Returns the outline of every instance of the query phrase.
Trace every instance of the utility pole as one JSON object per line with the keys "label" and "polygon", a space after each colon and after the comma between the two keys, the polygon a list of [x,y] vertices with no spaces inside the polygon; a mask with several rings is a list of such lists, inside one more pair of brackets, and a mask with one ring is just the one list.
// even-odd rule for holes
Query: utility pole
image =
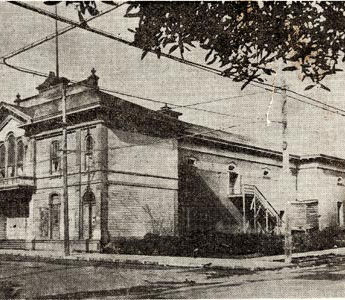
{"label": "utility pole", "polygon": [[[63,147],[62,152],[63,156],[62,158],[63,180],[63,198],[64,208],[63,212],[64,216],[64,252],[65,256],[70,255],[70,249],[69,226],[69,217],[68,194],[68,177],[67,154],[67,127],[66,104],[66,95],[67,83],[64,81],[62,81],[62,121],[63,143]],[[55,26],[55,32],[56,36],[55,40],[56,60],[56,77],[59,78],[59,58],[58,35],[58,24],[57,15],[58,17],[57,5],[55,5],[55,13],[56,17]]]}
{"label": "utility pole", "polygon": [[59,56],[58,39],[58,19],[57,21],[58,12],[57,5],[55,5],[55,13],[56,17],[55,22],[55,33],[56,37],[55,38],[56,62],[56,77],[59,78]]}
{"label": "utility pole", "polygon": [[66,106],[66,85],[63,81],[62,98],[62,112],[63,134],[63,188],[64,210],[64,253],[66,256],[70,255],[70,250],[69,229],[69,218],[68,195],[68,180],[67,175],[68,177],[67,162],[67,129]]}
{"label": "utility pole", "polygon": [[282,120],[282,149],[283,161],[282,165],[283,169],[282,171],[283,175],[281,185],[282,183],[282,192],[286,207],[285,212],[285,241],[284,245],[285,255],[285,263],[291,263],[292,255],[292,241],[289,210],[290,212],[290,198],[288,189],[288,185],[290,178],[290,174],[289,151],[287,138],[288,120],[288,105],[286,91],[286,84],[284,76],[282,79],[282,106],[281,110]]}

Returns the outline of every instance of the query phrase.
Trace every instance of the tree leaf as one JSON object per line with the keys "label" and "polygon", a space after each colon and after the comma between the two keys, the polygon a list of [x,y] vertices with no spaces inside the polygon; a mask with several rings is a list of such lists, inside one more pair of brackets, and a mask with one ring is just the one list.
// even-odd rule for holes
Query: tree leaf
{"label": "tree leaf", "polygon": [[293,66],[288,66],[290,67],[286,67],[281,70],[283,71],[293,71],[297,70],[297,67]]}
{"label": "tree leaf", "polygon": [[274,73],[276,72],[272,69],[264,68],[262,68],[263,72],[268,75],[272,75],[270,74]]}
{"label": "tree leaf", "polygon": [[63,1],[44,1],[42,2],[46,5],[55,5]]}
{"label": "tree leaf", "polygon": [[213,49],[212,49],[206,54],[205,59],[205,61],[207,61],[212,53],[213,51]]}
{"label": "tree leaf", "polygon": [[320,84],[320,86],[321,88],[330,92],[332,91],[326,86],[322,84]]}
{"label": "tree leaf", "polygon": [[305,89],[305,90],[309,90],[315,87],[315,85],[308,85]]}
{"label": "tree leaf", "polygon": [[170,48],[169,53],[170,54],[176,50],[179,46],[180,45],[174,45]]}
{"label": "tree leaf", "polygon": [[141,56],[141,60],[143,60],[148,53],[150,51],[144,50],[143,51]]}

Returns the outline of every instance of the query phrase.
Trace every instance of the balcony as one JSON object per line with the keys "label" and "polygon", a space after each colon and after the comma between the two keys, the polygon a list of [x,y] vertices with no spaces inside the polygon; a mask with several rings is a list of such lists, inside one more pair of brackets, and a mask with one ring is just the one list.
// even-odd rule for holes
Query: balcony
{"label": "balcony", "polygon": [[26,176],[18,176],[14,177],[2,178],[0,180],[0,192],[2,191],[21,190],[33,190],[35,187],[34,177]]}

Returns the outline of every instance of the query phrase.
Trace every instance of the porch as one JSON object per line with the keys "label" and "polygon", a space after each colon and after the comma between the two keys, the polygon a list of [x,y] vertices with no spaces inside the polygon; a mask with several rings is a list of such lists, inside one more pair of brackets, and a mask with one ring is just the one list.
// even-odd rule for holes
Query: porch
{"label": "porch", "polygon": [[16,177],[2,178],[0,180],[0,247],[6,247],[4,248],[12,247],[22,249],[24,248],[22,240],[26,240],[28,233],[29,204],[35,188],[33,177],[19,176]]}

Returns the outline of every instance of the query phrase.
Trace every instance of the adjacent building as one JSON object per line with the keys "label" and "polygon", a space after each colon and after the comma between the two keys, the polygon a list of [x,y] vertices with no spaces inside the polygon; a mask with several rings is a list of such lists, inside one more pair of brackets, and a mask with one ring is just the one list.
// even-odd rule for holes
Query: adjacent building
{"label": "adjacent building", "polygon": [[[72,84],[65,78],[58,78],[52,73],[37,89],[37,95],[22,100],[18,94],[14,104],[1,102],[0,110],[0,247],[62,250],[64,233],[63,211],[62,128],[67,127],[67,156],[69,219],[69,229],[72,249],[100,251],[110,241],[125,237],[142,237],[149,233],[164,235],[184,235],[195,231],[248,232],[280,233],[284,227],[284,214],[287,206],[285,194],[289,194],[293,230],[305,231],[319,229],[329,226],[342,226],[344,222],[345,177],[345,160],[325,155],[302,156],[290,155],[290,174],[282,175],[282,153],[265,147],[261,147],[245,137],[184,122],[178,119],[181,114],[166,106],[158,111],[151,110],[101,91],[98,86],[98,78],[93,69],[91,75],[84,81]],[[66,105],[67,123],[62,122],[62,94],[66,92]]]}

